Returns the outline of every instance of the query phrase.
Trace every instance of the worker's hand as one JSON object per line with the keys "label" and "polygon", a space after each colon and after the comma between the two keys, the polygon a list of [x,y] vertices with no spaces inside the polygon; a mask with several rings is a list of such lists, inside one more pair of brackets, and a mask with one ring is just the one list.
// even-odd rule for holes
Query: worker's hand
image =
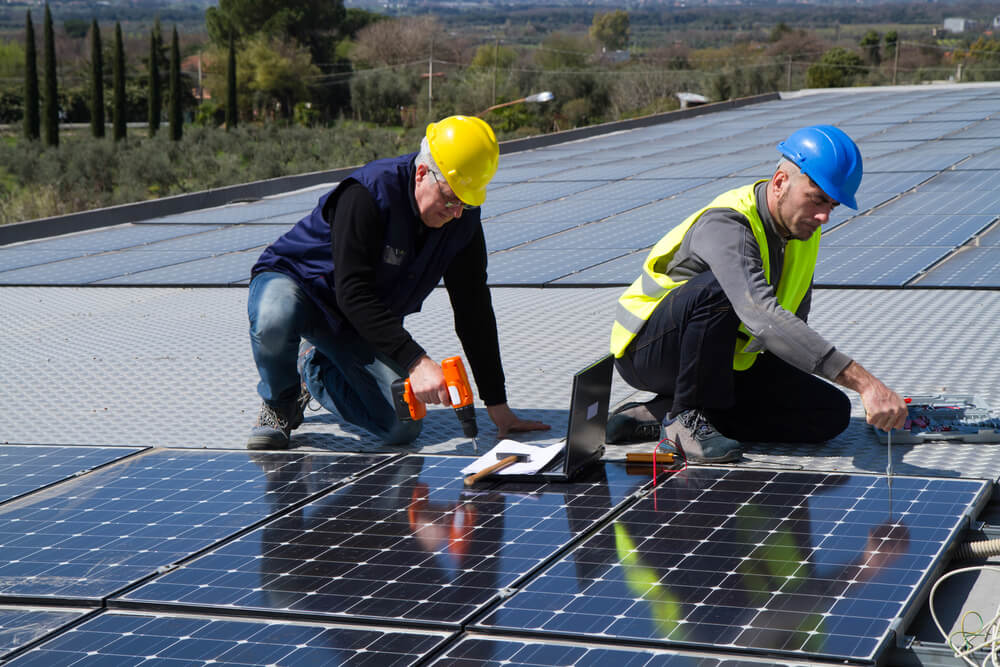
{"label": "worker's hand", "polygon": [[450,397],[441,365],[424,354],[410,369],[409,378],[411,387],[418,400],[426,404],[443,404],[447,406],[451,405]]}
{"label": "worker's hand", "polygon": [[836,382],[854,390],[860,394],[866,413],[866,419],[868,423],[884,431],[903,427],[908,414],[908,409],[906,404],[900,396],[857,363],[852,361],[850,365],[836,378]]}
{"label": "worker's hand", "polygon": [[866,419],[868,423],[884,431],[889,431],[893,429],[902,429],[908,414],[907,406],[900,396],[882,383],[876,380],[871,387],[860,393],[866,413]]}
{"label": "worker's hand", "polygon": [[491,406],[487,406],[487,411],[491,419],[497,427],[497,434],[498,438],[504,438],[511,432],[524,432],[542,430],[549,430],[550,426],[542,422],[529,420],[522,420],[516,416],[506,403]]}

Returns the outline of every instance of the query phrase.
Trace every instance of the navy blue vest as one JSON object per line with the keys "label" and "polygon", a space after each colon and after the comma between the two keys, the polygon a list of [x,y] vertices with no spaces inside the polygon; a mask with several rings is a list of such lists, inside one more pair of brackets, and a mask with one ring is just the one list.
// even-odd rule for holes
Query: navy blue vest
{"label": "navy blue vest", "polygon": [[[383,249],[376,269],[374,290],[379,299],[394,313],[401,317],[420,310],[423,301],[440,281],[452,260],[471,241],[480,222],[479,210],[469,211],[438,229],[427,227],[414,211],[410,195],[414,181],[416,152],[395,158],[376,160],[358,169],[331,191],[322,196],[313,211],[265,249],[252,270],[252,275],[264,271],[278,271],[293,277],[325,313],[335,332],[345,324],[345,319],[336,303],[334,287],[334,265],[331,243],[331,224],[324,215],[324,211],[333,219],[337,200],[343,188],[353,181],[361,183],[372,195],[379,210]],[[418,235],[423,231],[423,244],[417,248]]]}

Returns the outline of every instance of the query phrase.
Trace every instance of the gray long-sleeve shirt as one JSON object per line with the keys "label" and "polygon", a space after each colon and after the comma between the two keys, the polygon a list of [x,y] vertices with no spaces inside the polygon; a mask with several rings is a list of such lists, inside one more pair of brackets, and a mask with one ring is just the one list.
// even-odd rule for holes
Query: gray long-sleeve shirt
{"label": "gray long-sleeve shirt", "polygon": [[720,208],[707,210],[689,230],[665,272],[674,280],[685,280],[710,269],[730,301],[738,317],[756,339],[746,351],[765,349],[801,370],[833,380],[853,361],[806,324],[811,304],[812,286],[807,292],[796,313],[792,313],[779,305],[774,287],[780,281],[786,243],[767,207],[765,181],[756,186],[755,192],[758,212],[763,223],[768,245],[771,285],[765,279],[760,248],[744,215],[732,209]]}

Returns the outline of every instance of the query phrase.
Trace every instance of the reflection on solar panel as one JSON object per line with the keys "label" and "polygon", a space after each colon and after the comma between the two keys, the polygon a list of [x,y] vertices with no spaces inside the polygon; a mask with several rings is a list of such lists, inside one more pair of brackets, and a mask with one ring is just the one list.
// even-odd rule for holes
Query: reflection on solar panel
{"label": "reflection on solar panel", "polygon": [[4,658],[12,652],[61,627],[78,619],[91,610],[78,609],[72,610],[27,608],[27,607],[6,607],[0,607],[0,659]]}
{"label": "reflection on solar panel", "polygon": [[265,454],[239,452],[153,450],[56,486],[44,494],[31,495],[0,507],[0,596],[24,598],[99,599],[170,564],[292,505],[382,460],[388,456]]}
{"label": "reflection on solar panel", "polygon": [[0,503],[21,495],[137,452],[143,448],[66,446],[1,445],[0,450]]}
{"label": "reflection on solar panel", "polygon": [[597,522],[650,479],[646,476],[626,476],[620,466],[609,465],[572,484],[504,484],[473,491],[464,487],[460,471],[469,458],[408,456],[312,503],[111,601],[115,606],[146,603],[260,610],[294,615],[302,614],[445,624],[461,622]]}
{"label": "reflection on solar panel", "polygon": [[475,624],[477,629],[608,640],[628,640],[806,657],[875,661],[893,636],[895,619],[902,618],[927,582],[940,559],[987,497],[989,481],[909,478],[894,478],[891,500],[884,478],[860,475],[705,468],[680,472],[554,564]]}
{"label": "reflection on solar panel", "polygon": [[154,615],[106,612],[23,654],[7,664],[21,667],[65,665],[206,665],[221,666],[274,665],[297,666],[344,665],[399,666],[412,665],[448,639],[448,633],[425,631],[417,632],[391,628],[343,626],[236,619],[214,619],[191,616]]}
{"label": "reflection on solar panel", "polygon": [[679,653],[662,649],[618,647],[612,648],[575,642],[542,641],[538,638],[524,639],[504,639],[473,634],[466,636],[457,644],[449,648],[442,657],[431,663],[432,666],[459,665],[500,665],[506,667],[550,667],[554,665],[578,667],[607,667],[612,665],[626,667],[756,667],[760,665],[782,666],[794,664],[798,667],[808,664],[801,661],[791,663],[777,660],[725,659],[690,653]]}

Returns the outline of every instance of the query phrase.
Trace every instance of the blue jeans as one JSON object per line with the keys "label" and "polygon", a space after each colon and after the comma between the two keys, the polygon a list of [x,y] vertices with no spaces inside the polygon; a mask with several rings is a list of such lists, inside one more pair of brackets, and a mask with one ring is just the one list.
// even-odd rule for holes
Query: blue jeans
{"label": "blue jeans", "polygon": [[300,339],[306,339],[315,347],[302,361],[302,376],[313,398],[328,410],[338,412],[344,420],[368,430],[388,444],[401,444],[413,441],[420,433],[421,421],[401,422],[397,419],[390,388],[393,381],[408,376],[407,371],[385,355],[378,352],[353,331],[333,334],[323,312],[291,277],[278,272],[264,272],[256,275],[249,284],[248,311],[252,352],[260,377],[258,392],[264,401],[272,405],[286,405],[297,397],[300,391],[299,354]]}

